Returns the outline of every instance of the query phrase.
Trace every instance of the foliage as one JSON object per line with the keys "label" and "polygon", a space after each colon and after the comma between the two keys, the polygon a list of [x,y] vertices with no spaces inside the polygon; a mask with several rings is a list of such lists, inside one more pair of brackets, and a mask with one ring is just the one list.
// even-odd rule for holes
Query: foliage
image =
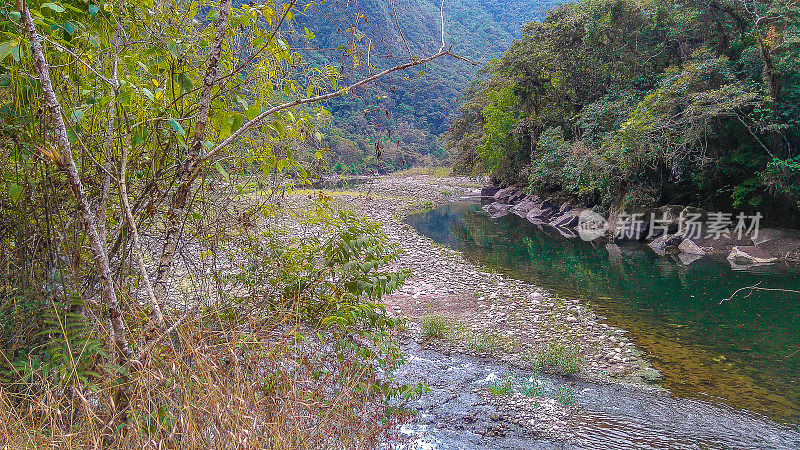
{"label": "foliage", "polygon": [[[359,43],[341,64],[320,63],[289,44],[314,40],[314,32],[296,28],[303,6],[294,3],[166,2],[134,0],[107,4],[75,1],[0,3],[0,246],[0,343],[0,445],[38,447],[73,445],[80,447],[327,447],[334,443],[354,449],[372,445],[404,414],[386,407],[388,398],[420,392],[421,386],[399,386],[390,375],[403,356],[388,338],[400,321],[387,316],[379,300],[402,283],[408,272],[385,269],[398,255],[377,224],[321,208],[313,225],[331,234],[311,240],[282,241],[275,233],[253,234],[257,224],[269,219],[296,177],[302,183],[322,165],[325,125],[331,118],[318,101],[351,92],[342,74],[361,64]],[[236,271],[243,252],[254,272]],[[254,202],[243,194],[254,189],[262,196]]]}
{"label": "foliage", "polygon": [[455,167],[462,172],[485,172],[504,184],[527,182],[533,191],[563,190],[590,205],[605,207],[620,203],[629,191],[645,186],[655,189],[653,203],[688,203],[725,209],[758,207],[783,212],[789,204],[796,219],[800,201],[795,186],[797,180],[789,166],[797,156],[800,134],[796,113],[800,100],[800,46],[798,42],[800,7],[796,1],[637,2],[626,0],[586,0],[550,10],[543,21],[526,24],[524,36],[488,67],[488,76],[468,90],[449,132],[448,146],[459,155]]}
{"label": "foliage", "polygon": [[[331,150],[326,155],[326,166],[334,172],[355,174],[400,170],[419,165],[434,165],[448,162],[450,156],[445,150],[440,137],[446,130],[462,91],[474,75],[476,67],[462,60],[445,64],[434,64],[422,71],[409,71],[346,98],[333,100],[328,107],[334,116],[327,125],[325,142]],[[372,64],[380,68],[388,62],[374,55],[387,54],[402,58],[408,55],[404,40],[412,51],[436,51],[441,45],[439,25],[441,1],[432,0],[410,0],[393,4],[374,0],[368,0],[355,4],[336,2],[315,5],[298,18],[300,26],[306,26],[315,32],[314,44],[322,48],[345,50],[353,40],[371,40],[373,47]],[[540,17],[545,8],[556,3],[549,0],[535,3],[518,0],[505,0],[489,3],[468,0],[444,4],[445,40],[455,53],[469,59],[482,62],[502,53],[519,34],[524,22]],[[364,14],[364,26],[356,30],[348,20],[330,20],[337,17],[346,18]],[[409,78],[411,83],[402,84],[403,78]]]}
{"label": "foliage", "polygon": [[518,392],[526,396],[543,396],[544,390],[539,381],[536,373],[529,376],[515,375],[507,375],[494,381],[489,384],[488,388],[490,395],[511,395],[516,392]]}
{"label": "foliage", "polygon": [[450,319],[444,316],[434,314],[430,314],[422,317],[422,331],[424,336],[431,338],[444,339],[450,323]]}
{"label": "foliage", "polygon": [[553,368],[564,374],[573,375],[579,373],[583,367],[584,361],[583,357],[579,349],[574,347],[569,347],[561,344],[553,343],[542,350],[538,352],[534,359],[537,367],[542,368]]}
{"label": "foliage", "polygon": [[487,171],[494,174],[499,178],[506,180],[513,174],[507,174],[500,169],[506,169],[505,162],[515,159],[513,154],[514,150],[520,147],[513,132],[515,126],[519,118],[513,107],[514,101],[511,88],[506,87],[498,91],[492,91],[487,94],[490,103],[481,111],[485,122],[483,133],[486,142],[476,149],[478,156],[482,161]]}
{"label": "foliage", "polygon": [[[158,342],[137,370],[123,448],[142,448],[159,442],[194,448],[216,447],[225,442],[246,442],[250,448],[295,448],[299,446],[361,448],[389,439],[388,431],[407,416],[405,412],[388,406],[389,399],[413,397],[427,390],[425,385],[402,385],[393,380],[392,373],[404,360],[393,334],[402,320],[387,316],[379,298],[396,290],[408,275],[406,270],[388,271],[384,267],[397,258],[399,249],[388,242],[379,225],[345,212],[335,212],[322,201],[303,227],[318,232],[315,237],[289,239],[278,227],[258,234],[240,247],[249,253],[240,273],[220,277],[224,292],[231,292],[220,301],[188,312],[175,331],[179,347]],[[66,434],[71,445],[88,446],[101,442],[103,420],[83,421],[80,414],[65,414],[52,421],[58,408],[69,413],[77,404],[90,417],[97,417],[113,400],[114,371],[125,369],[96,363],[106,359],[83,315],[58,311],[48,316],[49,336],[39,358],[34,350],[26,367],[15,362],[10,373],[18,376],[0,385],[0,402],[24,406],[13,393],[19,390],[31,398],[52,398],[38,407],[37,416],[51,421],[26,423],[21,410],[10,406],[1,418],[7,424],[24,428],[8,436],[35,446],[47,443],[45,436],[33,431],[39,425],[55,435]],[[73,403],[83,396],[93,403]],[[70,387],[72,394],[64,394],[60,387]],[[197,432],[211,428],[213,433]]]}
{"label": "foliage", "polygon": [[568,405],[576,402],[577,398],[576,394],[573,389],[566,385],[560,385],[555,394],[554,398],[559,402],[565,405]]}
{"label": "foliage", "polygon": [[104,348],[100,341],[93,336],[90,324],[84,315],[78,312],[82,307],[82,299],[77,295],[73,295],[68,309],[62,311],[56,303],[51,304],[51,309],[43,314],[43,329],[40,333],[45,339],[41,345],[28,347],[24,356],[11,353],[0,361],[0,384],[5,385],[8,389],[17,390],[29,385],[51,385],[62,386],[77,385],[88,389],[100,375],[95,370],[102,370],[96,366],[106,357]]}

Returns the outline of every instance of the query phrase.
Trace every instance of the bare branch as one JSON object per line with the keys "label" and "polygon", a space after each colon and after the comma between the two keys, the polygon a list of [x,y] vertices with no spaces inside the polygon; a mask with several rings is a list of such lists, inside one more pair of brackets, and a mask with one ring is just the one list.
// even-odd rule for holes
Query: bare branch
{"label": "bare branch", "polygon": [[311,97],[298,99],[272,107],[245,123],[236,131],[216,146],[207,154],[198,160],[198,165],[203,163],[213,157],[236,140],[245,132],[265,119],[276,112],[301,105],[323,101],[343,95],[352,90],[383,77],[391,73],[424,64],[446,55],[456,57],[448,50],[442,51],[422,59],[416,58],[409,62],[382,71],[338,90],[329,93]]}
{"label": "bare branch", "polygon": [[766,288],[758,287],[761,285],[761,281],[752,286],[745,287],[737,289],[730,297],[721,300],[719,304],[721,304],[732,299],[740,292],[747,290],[749,290],[745,298],[749,297],[755,291],[781,292],[788,293],[800,294],[800,291],[787,289],[773,288]]}
{"label": "bare branch", "polygon": [[413,57],[412,53],[406,39],[405,38],[398,18],[394,0],[391,0],[391,2],[394,18],[402,41],[408,53],[409,57]]}

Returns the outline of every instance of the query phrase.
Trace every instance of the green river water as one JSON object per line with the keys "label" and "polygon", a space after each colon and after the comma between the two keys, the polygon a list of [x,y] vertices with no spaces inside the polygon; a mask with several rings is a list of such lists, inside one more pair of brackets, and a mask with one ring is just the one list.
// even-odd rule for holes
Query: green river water
{"label": "green river water", "polygon": [[584,300],[610,324],[626,330],[635,344],[646,353],[647,358],[664,376],[661,384],[677,395],[702,399],[748,410],[790,425],[800,424],[800,296],[781,292],[757,292],[740,294],[729,301],[719,303],[738,289],[758,283],[765,288],[800,289],[800,269],[782,265],[743,271],[734,271],[724,258],[705,258],[686,265],[670,257],[658,257],[636,243],[622,246],[623,259],[612,261],[603,245],[563,238],[554,230],[543,230],[514,215],[495,220],[484,216],[477,201],[455,202],[424,213],[410,216],[405,220],[423,235],[461,251],[470,259],[505,274],[546,288],[562,296]]}

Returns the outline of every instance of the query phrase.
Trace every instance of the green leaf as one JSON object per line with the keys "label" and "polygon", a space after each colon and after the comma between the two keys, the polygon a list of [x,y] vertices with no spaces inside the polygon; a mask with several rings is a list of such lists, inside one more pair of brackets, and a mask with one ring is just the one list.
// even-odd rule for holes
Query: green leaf
{"label": "green leaf", "polygon": [[186,74],[187,73],[181,72],[177,77],[177,81],[181,88],[184,93],[190,92],[193,88],[193,84]]}
{"label": "green leaf", "polygon": [[43,8],[48,8],[57,13],[62,13],[66,10],[61,5],[54,3],[47,2],[49,3],[44,3],[40,6]]}
{"label": "green leaf", "polygon": [[67,33],[71,36],[73,35],[77,27],[76,26],[73,22],[64,22],[64,28]]}
{"label": "green leaf", "polygon": [[79,109],[77,109],[72,112],[71,117],[71,122],[74,124],[78,124],[76,123],[80,122],[84,115],[84,111]]}
{"label": "green leaf", "polygon": [[150,101],[154,101],[154,96],[151,90],[147,88],[142,88],[142,92],[144,96],[148,98]]}
{"label": "green leaf", "polygon": [[280,137],[283,138],[285,135],[285,129],[283,123],[279,121],[275,121],[273,124],[273,128],[277,131]]}
{"label": "green leaf", "polygon": [[225,170],[220,163],[221,162],[215,162],[215,167],[219,174],[224,178],[226,182],[230,182],[228,173]]}
{"label": "green leaf", "polygon": [[244,121],[244,117],[240,114],[235,114],[232,119],[231,126],[231,132],[235,132],[236,131],[243,125]]}
{"label": "green leaf", "polygon": [[1,62],[11,54],[12,50],[16,47],[16,43],[11,41],[9,41],[2,44],[0,44],[0,62]]}
{"label": "green leaf", "polygon": [[254,105],[252,106],[246,110],[245,114],[248,119],[248,120],[252,120],[260,114],[261,110],[259,106],[258,105]]}
{"label": "green leaf", "polygon": [[185,137],[185,132],[183,128],[177,120],[173,118],[168,118],[168,122],[174,130],[177,133]]}
{"label": "green leaf", "polygon": [[88,7],[88,12],[91,18],[94,18],[97,13],[98,11],[99,13],[99,7],[95,4],[90,4]]}
{"label": "green leaf", "polygon": [[20,21],[21,17],[21,13],[17,11],[13,11],[8,14],[8,17],[12,20],[16,22]]}
{"label": "green leaf", "polygon": [[16,206],[21,196],[23,191],[22,187],[14,183],[7,183],[7,190],[10,197],[12,201]]}
{"label": "green leaf", "polygon": [[147,132],[146,127],[140,126],[135,129],[134,134],[132,141],[132,146],[137,147],[145,142],[147,136]]}
{"label": "green leaf", "polygon": [[175,43],[171,40],[167,42],[167,47],[170,54],[174,59],[178,59],[179,58],[179,54]]}

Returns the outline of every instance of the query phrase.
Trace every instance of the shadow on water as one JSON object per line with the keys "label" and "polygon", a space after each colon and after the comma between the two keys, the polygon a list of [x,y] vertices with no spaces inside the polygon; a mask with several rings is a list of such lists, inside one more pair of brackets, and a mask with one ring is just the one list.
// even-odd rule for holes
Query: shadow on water
{"label": "shadow on water", "polygon": [[628,330],[630,337],[664,376],[663,385],[679,396],[698,398],[749,410],[788,424],[800,423],[800,296],[778,292],[753,292],[719,304],[739,288],[760,283],[764,288],[800,289],[800,270],[786,266],[763,268],[756,271],[734,271],[724,259],[705,258],[686,265],[675,259],[657,257],[637,243],[623,246],[621,260],[611,260],[603,245],[564,238],[554,231],[543,230],[513,215],[497,220],[486,217],[475,200],[449,204],[425,213],[409,216],[406,221],[422,234],[464,252],[469,259],[480,262],[500,272],[547,288],[561,295],[585,300],[612,325]]}

